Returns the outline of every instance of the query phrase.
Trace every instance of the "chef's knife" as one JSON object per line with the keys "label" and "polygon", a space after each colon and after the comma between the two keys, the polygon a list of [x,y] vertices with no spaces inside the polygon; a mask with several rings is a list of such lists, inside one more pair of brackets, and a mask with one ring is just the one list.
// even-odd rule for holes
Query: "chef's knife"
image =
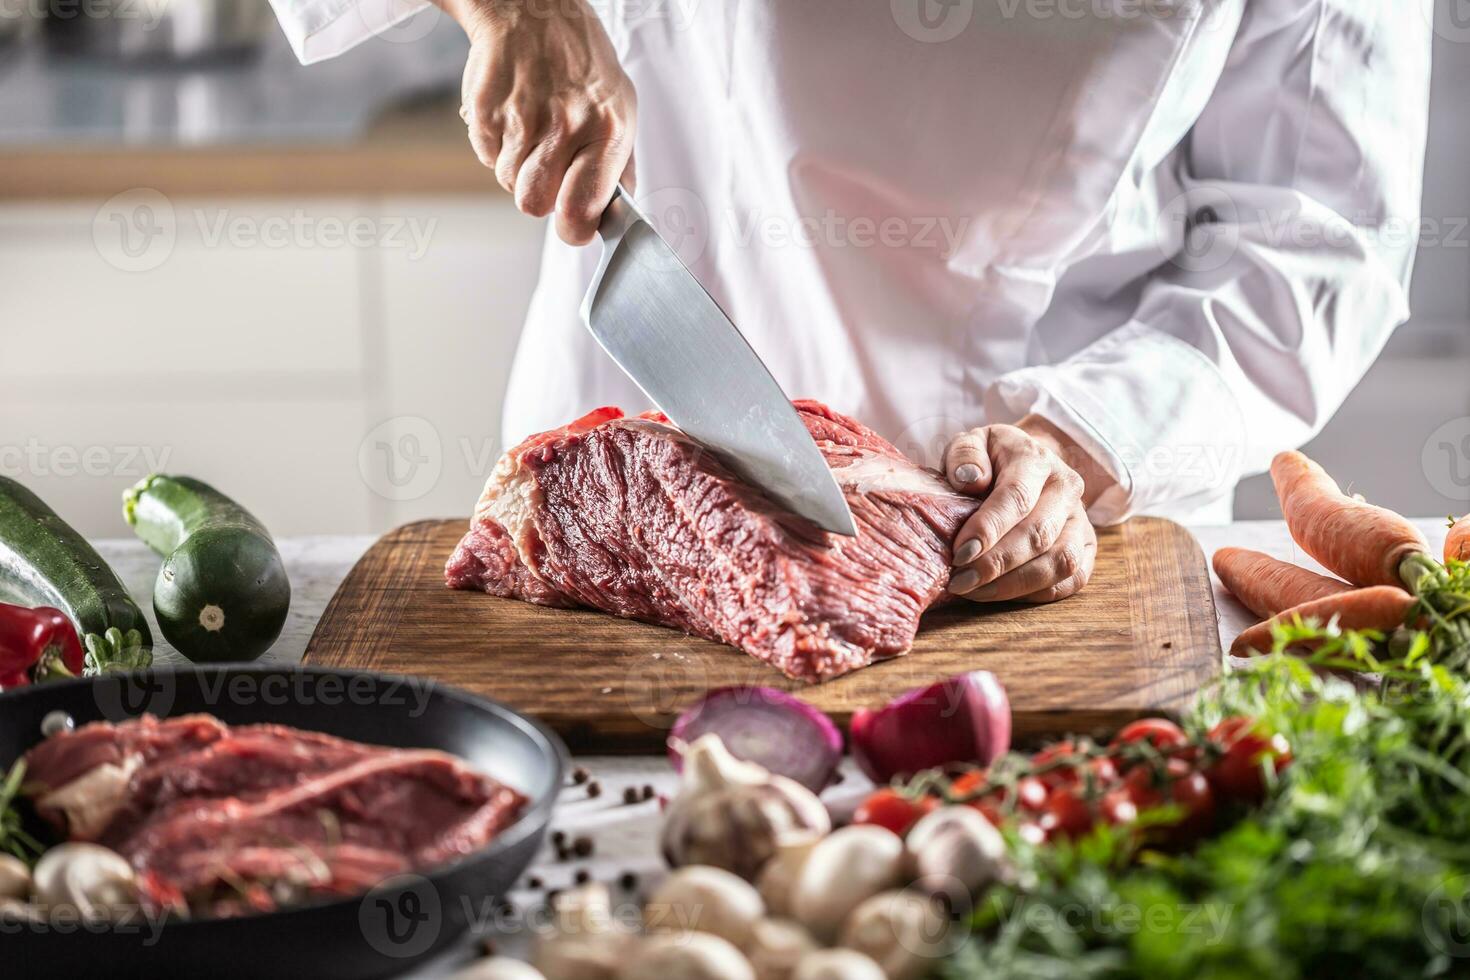
{"label": "chef's knife", "polygon": [[843,493],[795,408],[740,332],[634,204],[631,195],[619,186],[598,228],[604,243],[603,257],[583,304],[582,316],[592,334],[622,369],[683,432],[716,455],[742,479],[760,489],[780,505],[831,532],[853,537],[857,530]]}

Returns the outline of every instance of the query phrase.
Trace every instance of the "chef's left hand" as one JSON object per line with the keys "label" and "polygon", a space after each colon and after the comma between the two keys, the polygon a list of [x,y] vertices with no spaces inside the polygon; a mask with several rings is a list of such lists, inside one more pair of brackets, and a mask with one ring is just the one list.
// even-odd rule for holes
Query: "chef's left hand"
{"label": "chef's left hand", "polygon": [[1093,483],[1107,478],[1085,453],[1059,430],[1041,418],[1028,416],[1016,425],[994,425],[970,430],[952,439],[945,452],[944,469],[950,483],[960,492],[984,496],[985,500],[956,535],[950,591],[979,602],[1007,601],[1048,602],[1065,598],[1081,590],[1092,574],[1098,546],[1085,506],[1101,491]]}

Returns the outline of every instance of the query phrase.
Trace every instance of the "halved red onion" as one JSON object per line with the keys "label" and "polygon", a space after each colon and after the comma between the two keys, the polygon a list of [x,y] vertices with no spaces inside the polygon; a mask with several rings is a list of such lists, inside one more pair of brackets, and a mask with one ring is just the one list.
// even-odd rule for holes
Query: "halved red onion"
{"label": "halved red onion", "polygon": [[875,782],[884,783],[899,775],[907,775],[952,763],[989,764],[1009,749],[1011,734],[1011,711],[1004,688],[990,671],[975,671],[929,686],[909,691],[876,710],[861,709],[855,712],[849,726],[853,753],[862,770]]}
{"label": "halved red onion", "polygon": [[768,687],[740,686],[712,690],[681,715],[671,731],[668,743],[670,759],[676,770],[682,771],[682,749],[704,734],[717,733],[730,753],[738,759],[761,765],[772,773],[790,778],[819,793],[831,780],[842,756],[843,742],[840,730],[823,712],[787,692]]}

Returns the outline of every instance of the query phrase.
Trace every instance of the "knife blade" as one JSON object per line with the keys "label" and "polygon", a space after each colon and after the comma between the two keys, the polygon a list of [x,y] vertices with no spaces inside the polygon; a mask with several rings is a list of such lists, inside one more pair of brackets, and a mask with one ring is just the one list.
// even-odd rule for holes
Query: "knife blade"
{"label": "knife blade", "polygon": [[833,474],[791,402],[745,338],[671,248],[636,207],[630,194],[619,186],[598,227],[604,246],[602,258],[582,306],[583,321],[602,347],[663,413],[690,438],[717,455],[737,476],[765,492],[775,503],[833,533],[854,537],[857,531],[849,506]]}

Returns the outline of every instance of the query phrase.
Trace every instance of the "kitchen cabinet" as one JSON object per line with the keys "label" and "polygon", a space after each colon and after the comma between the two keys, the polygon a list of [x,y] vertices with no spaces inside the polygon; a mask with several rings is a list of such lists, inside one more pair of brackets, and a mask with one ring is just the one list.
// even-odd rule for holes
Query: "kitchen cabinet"
{"label": "kitchen cabinet", "polygon": [[[0,473],[24,480],[88,535],[120,534],[119,494],[147,471],[147,463],[213,480],[258,512],[278,534],[368,532],[419,516],[467,513],[496,457],[501,391],[539,262],[542,224],[519,215],[505,195],[233,199],[172,199],[146,195],[111,202],[85,200],[0,206],[0,268],[6,269],[0,311],[7,351],[0,361]],[[433,460],[417,460],[436,440],[402,441],[427,429],[438,438]]]}

